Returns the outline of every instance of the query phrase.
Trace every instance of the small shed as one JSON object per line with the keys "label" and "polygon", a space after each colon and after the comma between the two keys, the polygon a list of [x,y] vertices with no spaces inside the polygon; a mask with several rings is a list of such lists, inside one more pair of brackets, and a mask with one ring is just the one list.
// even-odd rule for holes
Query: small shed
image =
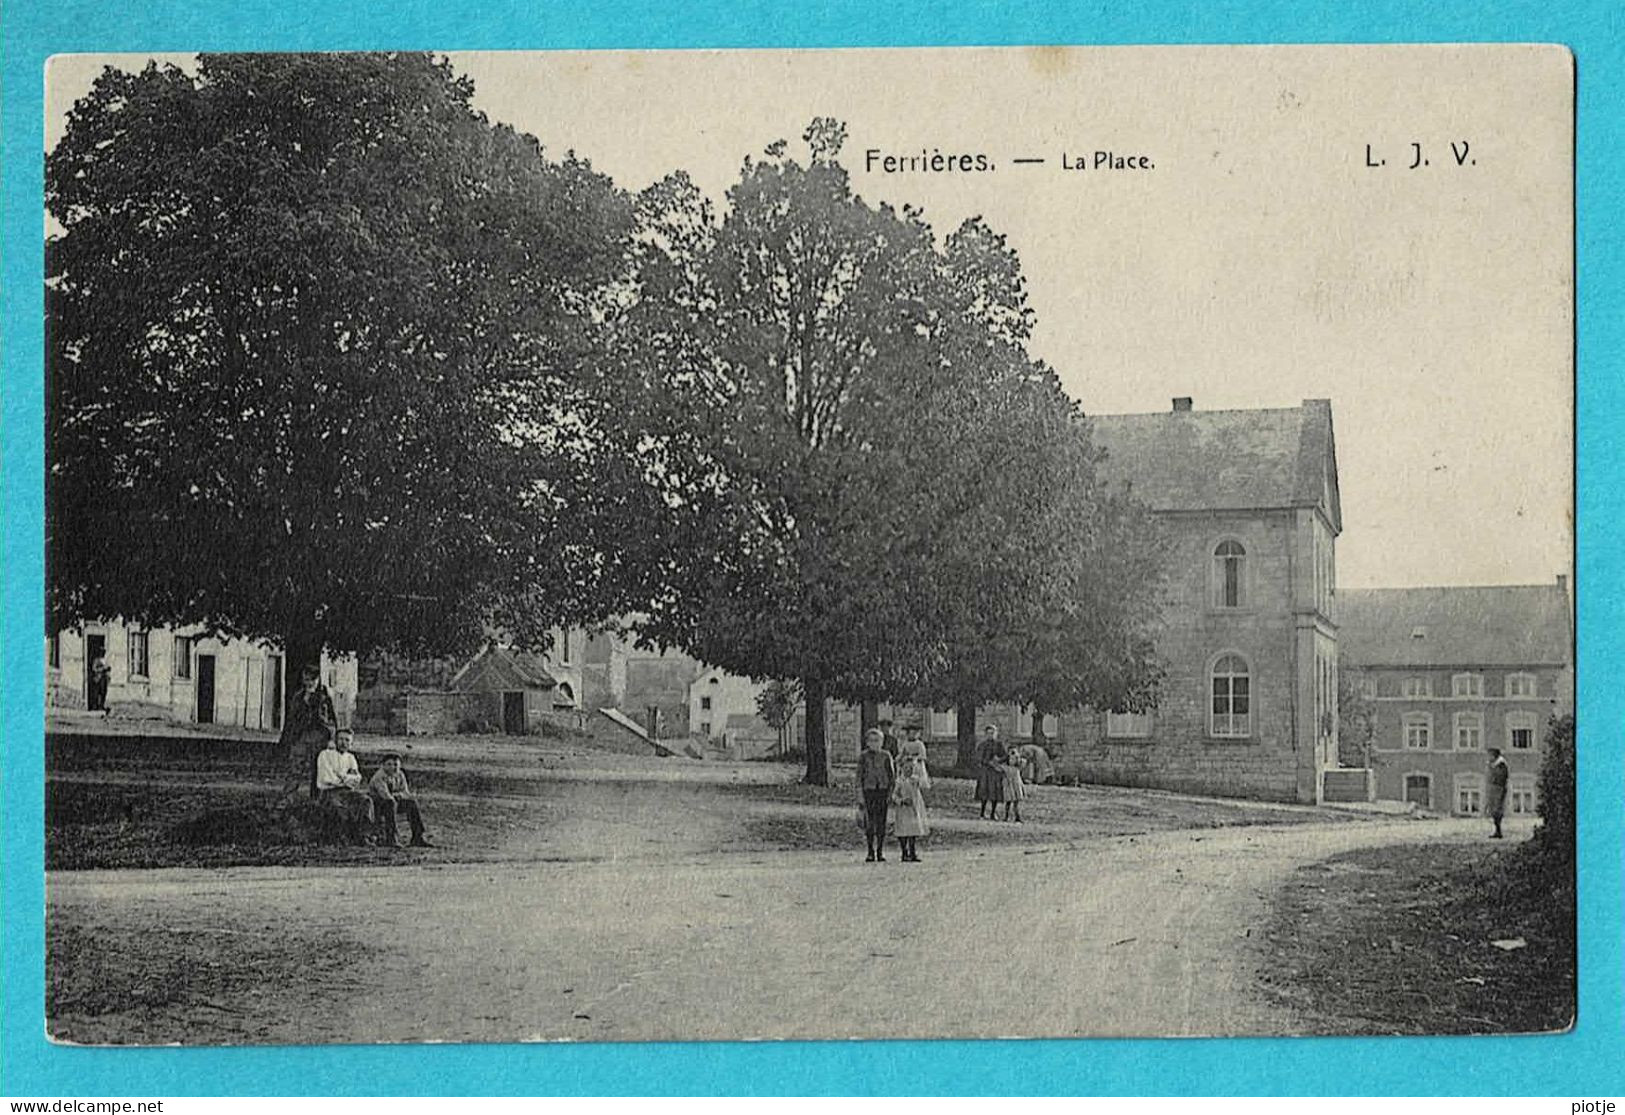
{"label": "small shed", "polygon": [[453,677],[448,687],[453,692],[467,695],[479,704],[488,706],[487,714],[497,721],[505,734],[524,735],[534,732],[555,703],[557,683],[541,655],[491,645],[481,652]]}

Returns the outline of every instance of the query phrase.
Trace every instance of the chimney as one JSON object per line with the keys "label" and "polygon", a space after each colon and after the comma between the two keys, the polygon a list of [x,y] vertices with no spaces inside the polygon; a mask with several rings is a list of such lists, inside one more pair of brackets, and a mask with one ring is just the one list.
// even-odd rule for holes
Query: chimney
{"label": "chimney", "polygon": [[1191,397],[1175,397],[1172,401],[1172,408],[1174,413],[1189,412],[1193,410],[1193,401]]}

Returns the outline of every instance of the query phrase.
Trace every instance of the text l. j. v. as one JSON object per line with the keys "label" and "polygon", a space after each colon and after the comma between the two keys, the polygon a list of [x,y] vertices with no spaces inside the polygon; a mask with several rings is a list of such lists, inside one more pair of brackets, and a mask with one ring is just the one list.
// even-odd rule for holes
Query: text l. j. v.
{"label": "text l. j. v.", "polygon": [[[1477,159],[1472,155],[1469,141],[1463,140],[1449,142],[1450,157],[1442,160],[1442,165],[1467,166],[1476,165]],[[1408,161],[1395,164],[1411,170],[1430,167],[1432,160],[1420,142],[1410,142],[1407,150]],[[1365,146],[1365,165],[1371,169],[1388,166],[1387,158],[1368,142]]]}

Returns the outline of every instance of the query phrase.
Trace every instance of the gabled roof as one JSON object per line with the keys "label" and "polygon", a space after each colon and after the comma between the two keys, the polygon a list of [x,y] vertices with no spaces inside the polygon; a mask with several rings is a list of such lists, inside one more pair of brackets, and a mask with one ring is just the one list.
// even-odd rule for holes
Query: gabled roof
{"label": "gabled roof", "polygon": [[482,692],[551,689],[558,683],[547,669],[543,656],[493,646],[489,646],[466,665],[452,679],[448,688],[453,690]]}
{"label": "gabled roof", "polygon": [[1342,531],[1330,400],[1305,400],[1298,408],[1204,411],[1194,409],[1145,414],[1091,416],[1094,442],[1108,451],[1102,473],[1112,482],[1128,486],[1136,497],[1158,511],[1196,511],[1322,507],[1335,532]]}
{"label": "gabled roof", "polygon": [[1569,595],[1562,584],[1355,590],[1337,592],[1339,654],[1344,663],[1366,666],[1535,666],[1564,667],[1573,661]]}

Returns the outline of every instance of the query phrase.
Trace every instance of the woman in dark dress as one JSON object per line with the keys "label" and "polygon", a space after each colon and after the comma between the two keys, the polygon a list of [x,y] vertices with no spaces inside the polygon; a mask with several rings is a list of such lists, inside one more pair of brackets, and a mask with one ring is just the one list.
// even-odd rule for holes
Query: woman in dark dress
{"label": "woman in dark dress", "polygon": [[1003,787],[1004,774],[1003,765],[1008,756],[1006,747],[998,737],[998,727],[989,723],[976,751],[977,777],[975,796],[980,808],[979,817],[996,816],[996,805],[1004,800]]}

